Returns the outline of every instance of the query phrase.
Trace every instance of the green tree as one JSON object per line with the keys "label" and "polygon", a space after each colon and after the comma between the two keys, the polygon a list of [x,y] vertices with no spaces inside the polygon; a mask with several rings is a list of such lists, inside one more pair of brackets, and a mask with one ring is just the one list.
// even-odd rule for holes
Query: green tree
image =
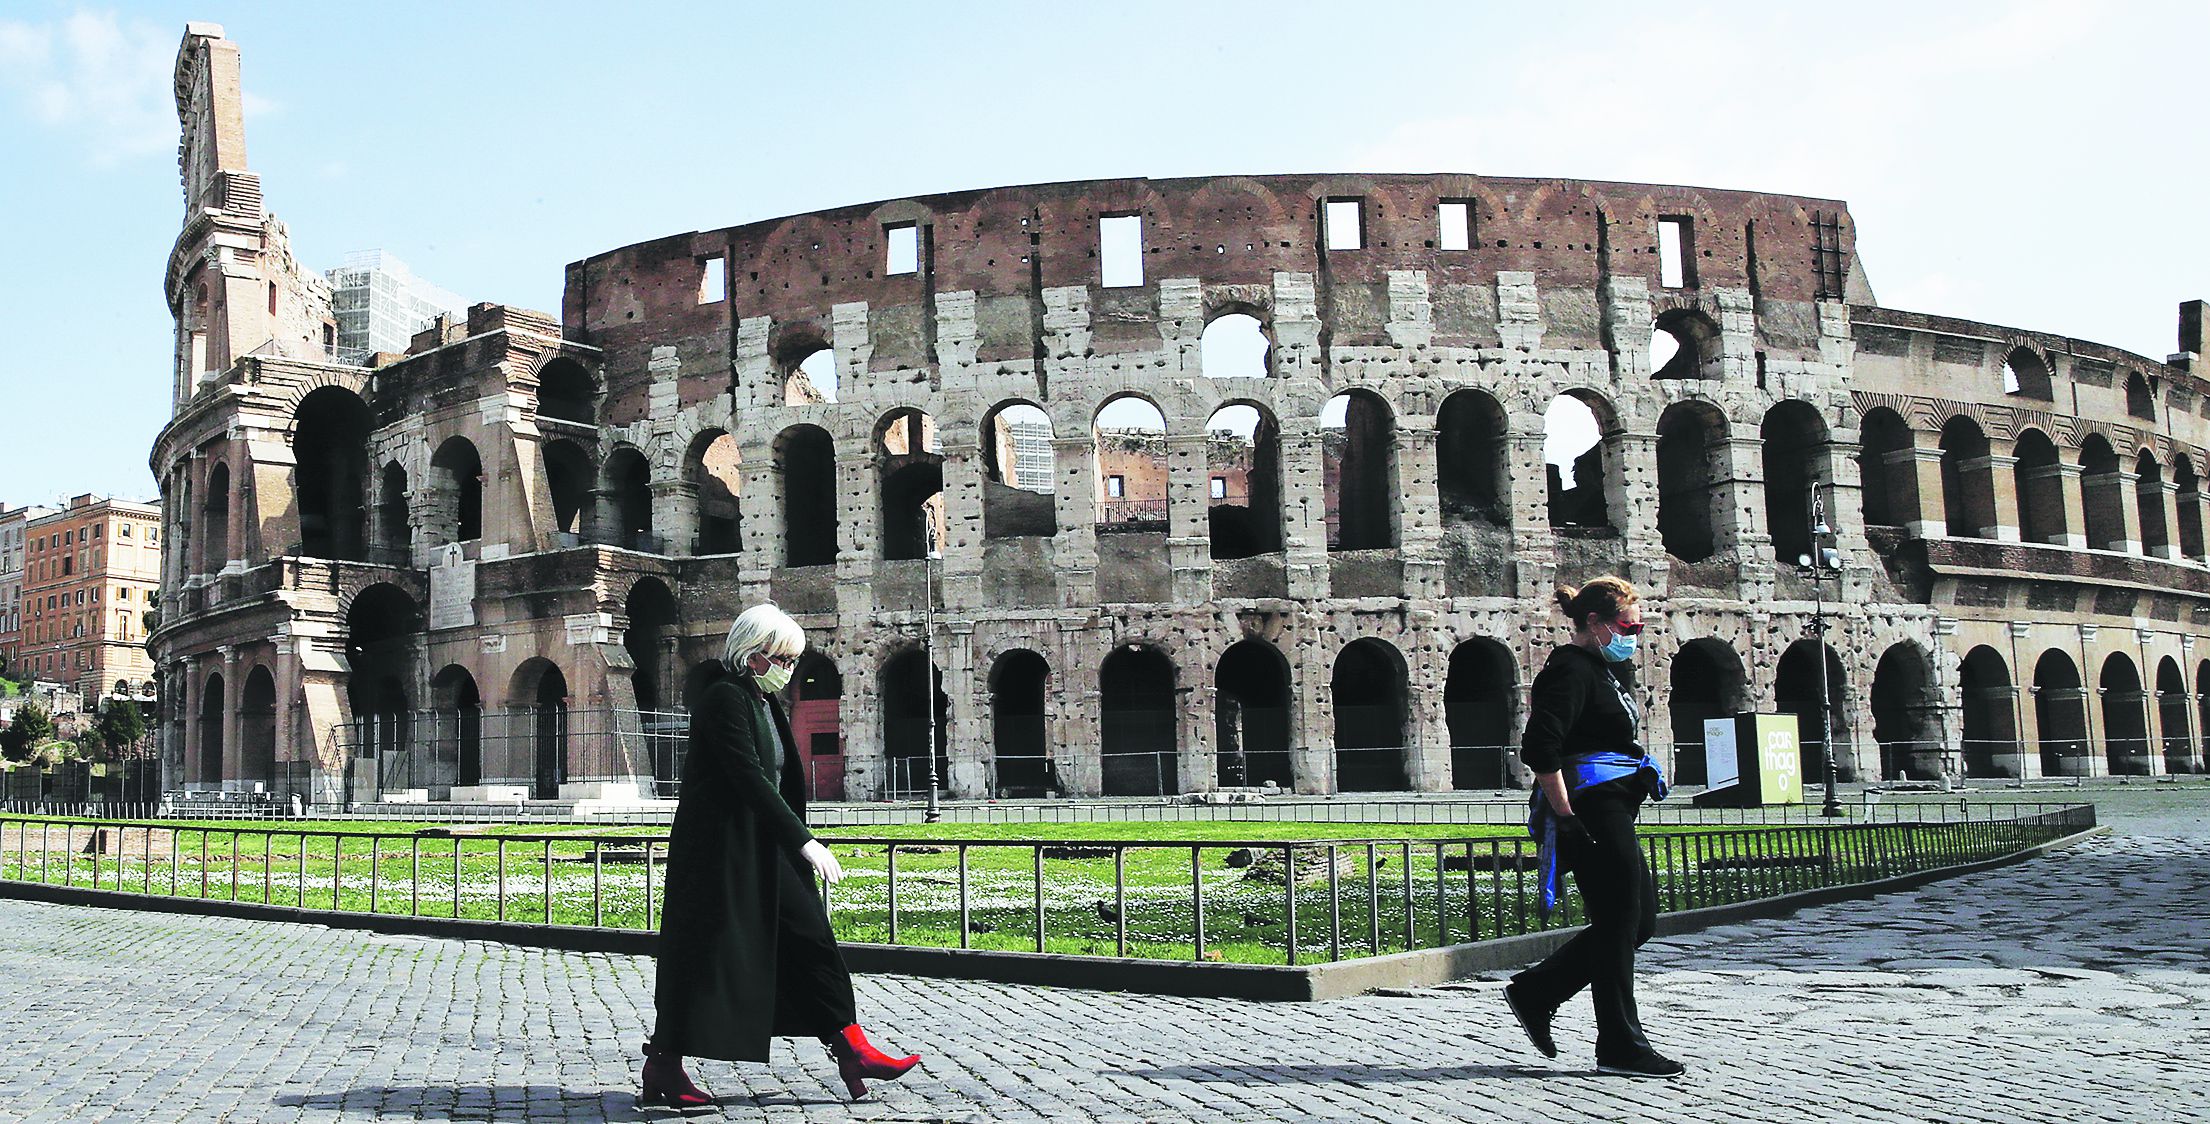
{"label": "green tree", "polygon": [[0,731],[0,752],[15,761],[27,761],[31,759],[33,747],[53,738],[53,723],[45,710],[36,700],[27,699],[16,713],[14,719],[5,731]]}
{"label": "green tree", "polygon": [[92,735],[105,745],[110,755],[117,758],[134,757],[147,730],[141,709],[135,701],[124,698],[112,698],[103,707]]}

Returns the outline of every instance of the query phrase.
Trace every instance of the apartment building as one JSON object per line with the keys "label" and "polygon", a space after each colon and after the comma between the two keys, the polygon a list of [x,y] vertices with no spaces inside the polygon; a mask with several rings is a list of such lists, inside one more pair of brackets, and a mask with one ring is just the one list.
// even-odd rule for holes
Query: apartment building
{"label": "apartment building", "polygon": [[160,506],[87,494],[72,498],[63,510],[47,512],[24,522],[21,591],[12,611],[18,619],[14,675],[70,684],[90,700],[122,690],[138,694],[154,672],[146,651],[147,612],[154,608],[160,570]]}

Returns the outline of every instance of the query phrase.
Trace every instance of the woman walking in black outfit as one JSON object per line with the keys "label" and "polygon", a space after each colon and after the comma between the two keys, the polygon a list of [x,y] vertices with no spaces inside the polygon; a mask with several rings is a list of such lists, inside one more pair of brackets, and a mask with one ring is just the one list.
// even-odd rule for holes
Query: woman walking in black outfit
{"label": "woman walking in black outfit", "polygon": [[1521,759],[1536,775],[1529,830],[1542,842],[1544,905],[1548,908],[1563,870],[1572,871],[1587,917],[1588,927],[1539,964],[1520,973],[1505,987],[1505,999],[1535,1047],[1546,1056],[1557,1056],[1550,1025],[1558,1008],[1585,987],[1590,990],[1597,1024],[1596,1057],[1600,1071],[1642,1077],[1677,1078],[1685,1068],[1654,1050],[1643,1033],[1632,990],[1635,951],[1655,933],[1656,889],[1633,829],[1642,801],[1665,795],[1664,777],[1639,740],[1641,714],[1633,699],[1632,661],[1643,629],[1638,592],[1624,580],[1604,576],[1576,590],[1560,586],[1554,599],[1575,627],[1572,641],[1555,649],[1534,682]]}
{"label": "woman walking in black outfit", "polygon": [[805,640],[798,624],[771,604],[746,609],[733,625],[724,648],[725,675],[709,687],[694,711],[677,812],[670,833],[656,985],[657,1026],[647,1044],[640,1103],[685,1109],[713,1107],[714,1100],[694,1084],[682,1066],[685,1056],[766,1062],[772,1036],[817,1037],[827,1046],[853,1099],[865,1095],[865,1078],[896,1079],[920,1061],[918,1055],[893,1059],[873,1047],[857,1024],[852,986],[813,876],[834,884],[843,875],[835,857],[805,826],[803,772],[787,720],[774,696],[787,685]]}

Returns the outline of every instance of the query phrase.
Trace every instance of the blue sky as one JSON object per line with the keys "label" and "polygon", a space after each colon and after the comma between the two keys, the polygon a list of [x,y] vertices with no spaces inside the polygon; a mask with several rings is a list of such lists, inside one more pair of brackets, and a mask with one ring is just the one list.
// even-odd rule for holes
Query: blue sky
{"label": "blue sky", "polygon": [[187,19],[219,21],[244,52],[249,158],[306,264],[328,269],[350,250],[380,246],[460,295],[556,311],[565,262],[644,238],[897,195],[1075,178],[1344,170],[1447,171],[1685,183],[1842,197],[1852,205],[1870,278],[1883,304],[2071,334],[2160,357],[2173,350],[2176,302],[2210,295],[2209,161],[2201,135],[2199,46],[2210,39],[2210,4],[1572,4],[1221,4],[1217,3],[688,5],[153,2],[103,5],[0,0],[0,303],[10,325],[0,351],[0,498],[12,503],[83,491],[149,496],[146,450],[167,412],[169,332],[160,275],[181,215],[169,65]]}

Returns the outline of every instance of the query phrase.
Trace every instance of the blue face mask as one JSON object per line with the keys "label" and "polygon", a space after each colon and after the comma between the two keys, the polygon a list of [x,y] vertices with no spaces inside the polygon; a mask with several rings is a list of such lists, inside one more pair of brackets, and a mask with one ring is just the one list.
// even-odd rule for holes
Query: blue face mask
{"label": "blue face mask", "polygon": [[1624,662],[1633,658],[1638,649],[1639,635],[1621,634],[1615,633],[1614,637],[1598,650],[1608,662]]}

